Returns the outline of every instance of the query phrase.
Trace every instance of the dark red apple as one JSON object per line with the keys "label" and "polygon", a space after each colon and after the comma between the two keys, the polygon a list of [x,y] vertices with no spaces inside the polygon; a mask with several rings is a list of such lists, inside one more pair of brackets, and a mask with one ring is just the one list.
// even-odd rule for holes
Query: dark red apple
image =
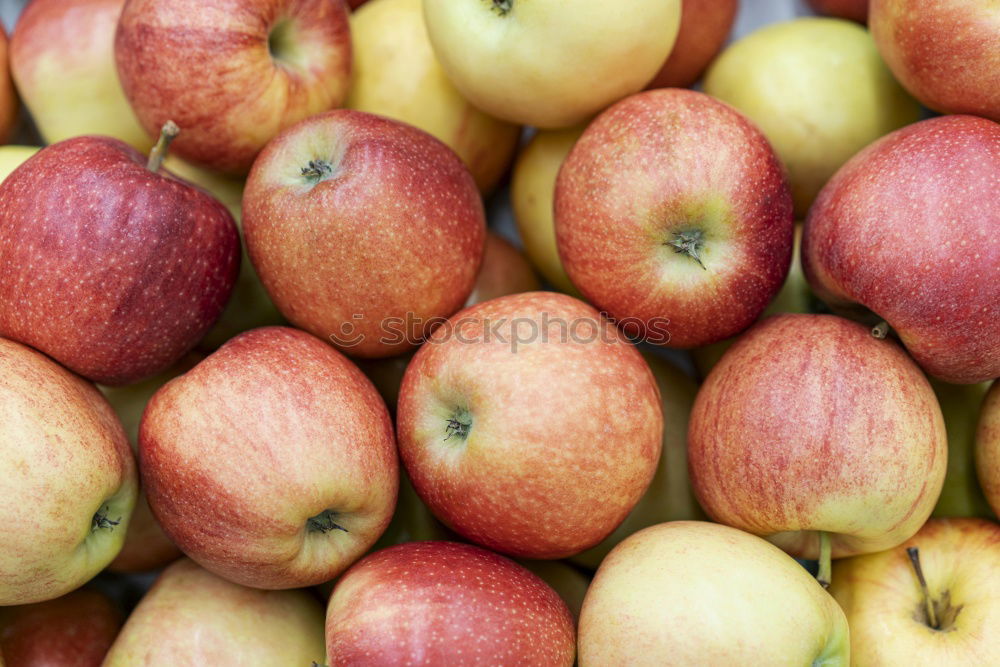
{"label": "dark red apple", "polygon": [[30,605],[0,608],[0,664],[9,667],[100,667],[122,624],[122,615],[108,597],[94,590],[81,589],[55,599]]}
{"label": "dark red apple", "polygon": [[729,35],[739,8],[739,0],[681,0],[681,20],[677,39],[665,63],[654,79],[647,85],[646,89],[672,87],[686,88],[695,83],[722,47]]}
{"label": "dark red apple", "polygon": [[867,23],[869,10],[869,0],[807,0],[812,9],[818,13],[824,15],[837,17],[855,21],[863,24]]}
{"label": "dark red apple", "polygon": [[327,653],[331,665],[366,664],[480,665],[488,664],[571,666],[575,660],[575,634],[573,618],[564,601],[538,577],[511,560],[475,546],[451,542],[431,541],[407,543],[377,551],[357,563],[338,581],[329,602],[326,625]]}
{"label": "dark red apple", "polygon": [[947,382],[969,384],[1000,377],[1000,124],[970,116],[946,116],[923,121],[893,132],[860,152],[841,168],[820,193],[806,221],[802,245],[803,269],[815,293],[838,312],[868,320],[871,325],[884,320],[897,334],[910,353],[928,373]]}
{"label": "dark red apple", "polygon": [[461,307],[473,288],[483,252],[486,222],[479,192],[471,175],[456,154],[434,137],[410,125],[364,112],[338,110],[312,117],[283,132],[261,152],[248,179],[243,200],[243,227],[249,255],[275,305],[292,324],[336,345],[347,354],[366,358],[396,356],[414,347],[434,321],[448,317]]}
{"label": "dark red apple", "polygon": [[793,242],[792,200],[782,167],[762,133],[740,113],[703,93],[679,89],[658,89],[628,97],[603,113],[585,130],[560,168],[556,184],[554,208],[558,251],[571,281],[591,303],[652,343],[677,347],[698,347],[734,335],[752,324],[781,288],[789,269]]}
{"label": "dark red apple", "polygon": [[203,337],[221,313],[232,290],[239,269],[240,241],[232,216],[224,206],[202,190],[159,168],[166,141],[162,141],[149,160],[119,140],[87,135],[63,141],[41,150],[7,177],[0,187],[0,335],[31,345],[80,375],[108,385],[128,384],[163,371],[181,358]]}

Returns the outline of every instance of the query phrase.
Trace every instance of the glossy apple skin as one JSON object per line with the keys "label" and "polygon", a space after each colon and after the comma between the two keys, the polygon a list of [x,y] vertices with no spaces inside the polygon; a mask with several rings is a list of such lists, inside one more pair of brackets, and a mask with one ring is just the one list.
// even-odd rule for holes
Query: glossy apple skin
{"label": "glossy apple skin", "polygon": [[351,16],[351,28],[354,45],[352,83],[345,107],[381,115],[411,124],[435,136],[455,151],[468,167],[482,192],[490,193],[507,170],[518,144],[521,127],[494,118],[473,107],[457,90],[447,77],[432,49],[424,22],[421,0],[376,0]]}
{"label": "glossy apple skin", "polygon": [[834,316],[788,314],[769,317],[744,334],[717,363],[701,387],[691,415],[688,438],[691,481],[701,505],[713,520],[765,537],[798,558],[818,557],[817,530],[830,532],[833,558],[890,549],[913,535],[930,515],[942,487],[948,453],[943,418],[932,389],[919,369],[894,342],[873,338],[866,327]]}
{"label": "glossy apple skin", "polygon": [[680,21],[680,0],[634,0],[626,12],[603,0],[577,0],[570,6],[560,0],[514,1],[506,11],[496,2],[454,2],[450,0],[424,0],[423,6],[429,37],[440,62],[457,89],[476,107],[495,117],[548,130],[579,124],[612,103],[643,88],[663,65],[675,41]]}
{"label": "glossy apple skin", "polygon": [[932,513],[933,517],[968,517],[991,518],[996,517],[987,502],[977,478],[975,462],[976,447],[975,443],[977,426],[989,386],[988,382],[975,385],[951,385],[931,379],[931,383],[943,412],[948,440],[948,455],[947,472],[940,498]]}
{"label": "glossy apple skin", "polygon": [[580,126],[561,130],[538,131],[521,150],[512,172],[510,199],[519,235],[529,258],[548,283],[560,291],[579,298],[579,293],[565,272],[557,248],[553,207],[556,181],[561,165],[583,131],[585,127]]}
{"label": "glossy apple skin", "polygon": [[678,521],[648,527],[623,541],[606,557],[587,592],[579,625],[579,664],[583,667],[594,665],[796,665],[848,666],[850,652],[847,621],[835,602],[798,563],[764,540],[735,529],[705,522]]}
{"label": "glossy apple skin", "polygon": [[327,653],[330,664],[394,664],[475,665],[487,663],[527,665],[573,665],[575,652],[574,621],[564,601],[542,580],[515,562],[476,546],[451,542],[432,541],[402,544],[371,554],[352,567],[337,583],[328,605],[326,629]]}
{"label": "glossy apple skin", "polygon": [[119,83],[114,57],[114,36],[125,0],[30,0],[19,17],[11,41],[11,70],[19,91],[42,137],[49,144],[85,134],[98,134],[117,138],[145,153],[153,146],[152,136],[140,124]]}
{"label": "glossy apple skin", "polygon": [[322,605],[305,591],[267,591],[248,588],[219,578],[187,559],[181,559],[167,568],[133,611],[108,654],[104,667],[131,667],[135,665],[252,665],[261,667],[324,664]]}
{"label": "glossy apple skin", "polygon": [[[859,667],[879,665],[935,665],[954,664],[987,665],[995,663],[997,654],[996,629],[1000,622],[1000,526],[983,518],[930,519],[911,539],[891,550],[841,560],[834,563],[830,592],[844,609],[851,627],[852,662]],[[953,606],[961,608],[949,629],[935,630],[928,625],[924,599],[906,550],[909,546],[918,548],[921,566],[932,600],[938,603],[938,616],[943,619],[952,615],[940,613],[946,595]]]}
{"label": "glossy apple skin", "polygon": [[9,64],[10,58],[10,47],[6,31],[0,25],[0,143],[6,143],[11,135],[18,118],[19,99],[11,77]]}
{"label": "glossy apple skin", "polygon": [[822,15],[833,16],[854,21],[863,24],[867,24],[869,9],[869,0],[806,0],[813,10]]}
{"label": "glossy apple skin", "polygon": [[[351,48],[347,6],[341,1],[318,0],[126,0],[115,39],[115,57],[122,86],[143,127],[153,136],[166,121],[173,120],[183,130],[172,149],[184,159],[224,172],[246,173],[265,144],[282,130],[303,119],[340,105],[346,96],[350,76]],[[282,36],[281,21],[288,21],[290,33]]]}
{"label": "glossy apple skin", "polygon": [[[56,598],[81,586],[107,565],[121,548],[137,493],[135,463],[124,432],[110,405],[93,385],[69,372],[41,354],[21,344],[0,338],[0,472],[0,524],[10,527],[5,530],[0,558],[0,606],[32,603]],[[102,509],[110,524],[95,529],[94,518]]]}
{"label": "glossy apple skin", "polygon": [[646,88],[689,87],[697,81],[708,65],[719,52],[729,35],[739,8],[739,0],[682,0],[680,25],[676,41],[661,69]]}
{"label": "glossy apple skin", "polygon": [[598,545],[570,558],[573,563],[595,570],[614,547],[629,536],[648,526],[675,520],[703,520],[705,515],[694,496],[688,473],[687,450],[687,437],[688,423],[698,386],[689,376],[669,362],[648,353],[643,353],[657,383],[664,419],[664,426],[661,457],[654,477],[648,489],[636,506],[615,530]]}
{"label": "glossy apple skin", "polygon": [[802,251],[804,272],[815,293],[837,311],[849,313],[868,310],[869,321],[886,320],[924,371],[949,383],[972,384],[1000,377],[1000,236],[995,231],[1000,228],[1000,124],[970,116],[948,116],[925,120],[892,133],[860,152],[841,168],[821,192],[805,223]]}
{"label": "glossy apple skin", "polygon": [[[142,417],[139,436],[141,470],[151,509],[166,533],[186,554],[207,569],[234,582],[261,588],[290,588],[311,586],[333,578],[368,549],[388,525],[397,498],[398,468],[391,423],[384,403],[366,377],[338,351],[307,333],[284,327],[269,327],[241,334],[155,394]],[[306,523],[327,509],[342,529],[310,530]]]}
{"label": "glossy apple skin", "polygon": [[[524,558],[556,559],[575,554],[600,542],[624,519],[650,485],[660,455],[663,422],[655,380],[638,350],[593,308],[564,294],[535,292],[498,298],[463,310],[436,331],[407,367],[396,412],[401,458],[419,495],[438,518],[462,536],[497,551]],[[459,420],[468,426],[465,438],[449,429],[449,420]]]}
{"label": "glossy apple skin", "polygon": [[123,621],[121,613],[108,597],[94,590],[82,589],[56,599],[31,605],[0,608],[0,660],[8,667],[100,667],[109,648],[114,641]]}
{"label": "glossy apple skin", "polygon": [[218,318],[231,292],[239,268],[239,238],[230,213],[208,194],[165,172],[153,173],[145,167],[146,158],[117,139],[87,136],[70,139],[41,150],[7,177],[0,188],[0,335],[32,345],[83,376],[108,385],[128,384],[165,370],[192,348]]}
{"label": "glossy apple skin", "polygon": [[1000,517],[1000,382],[994,381],[990,390],[984,398],[975,436],[975,459],[978,478],[986,498],[996,515]]}
{"label": "glossy apple skin", "polygon": [[[625,99],[604,112],[584,132],[560,168],[554,202],[558,251],[570,279],[591,303],[618,320],[633,319],[649,342],[677,347],[697,347],[731,336],[751,325],[783,285],[792,255],[793,229],[791,198],[780,164],[763,135],[734,109],[699,92],[677,89],[646,91]],[[701,264],[668,245],[675,234],[692,230],[705,235]],[[664,341],[652,324],[667,318],[669,339]]]}
{"label": "glossy apple skin", "polygon": [[884,59],[898,80],[923,104],[942,113],[979,115],[1000,122],[1000,49],[997,45],[997,36],[1000,32],[1000,7],[996,3],[977,0],[871,0],[869,26],[873,37]]}
{"label": "glossy apple skin", "polygon": [[[274,303],[292,324],[334,344],[348,354],[365,358],[395,356],[413,348],[424,331],[402,335],[408,316],[423,323],[450,316],[463,305],[474,285],[482,256],[485,234],[485,215],[476,184],[458,157],[437,139],[409,125],[357,111],[339,110],[311,117],[281,134],[263,151],[248,179],[244,197],[244,231],[250,257]],[[300,171],[320,159],[333,169],[333,176],[312,185]]]}
{"label": "glossy apple skin", "polygon": [[787,169],[797,216],[804,217],[823,186],[848,159],[873,141],[920,118],[920,105],[900,86],[882,60],[871,37],[863,26],[833,18],[804,17],[769,25],[754,31],[726,48],[713,63],[704,79],[704,91],[736,108],[760,128]]}

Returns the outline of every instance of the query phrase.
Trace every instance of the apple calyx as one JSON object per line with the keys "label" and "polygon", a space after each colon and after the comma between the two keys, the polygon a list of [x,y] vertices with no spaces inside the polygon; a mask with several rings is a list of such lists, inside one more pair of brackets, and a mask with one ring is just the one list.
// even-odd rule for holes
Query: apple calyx
{"label": "apple calyx", "polygon": [[906,551],[917,578],[922,593],[923,603],[916,611],[914,616],[916,620],[925,624],[933,630],[938,631],[949,631],[953,629],[958,615],[962,611],[963,605],[953,606],[950,599],[950,591],[944,591],[940,599],[934,599],[931,595],[923,572],[917,547],[908,547]]}
{"label": "apple calyx", "polygon": [[315,516],[308,518],[306,524],[309,532],[317,532],[325,534],[334,530],[340,530],[345,532],[349,532],[348,530],[335,522],[336,513],[331,510],[327,509]]}
{"label": "apple calyx", "polygon": [[179,135],[180,131],[179,127],[172,120],[168,120],[161,129],[160,137],[150,152],[147,164],[147,168],[154,173],[158,172],[167,154],[170,143]]}
{"label": "apple calyx", "polygon": [[444,441],[449,441],[453,436],[463,441],[467,439],[472,425],[472,415],[465,409],[458,409],[446,420],[445,435]]}
{"label": "apple calyx", "polygon": [[310,184],[314,185],[332,177],[334,172],[333,166],[327,160],[317,159],[308,161],[307,166],[301,168],[301,174],[306,180]]}
{"label": "apple calyx", "polygon": [[874,325],[871,330],[871,335],[877,339],[885,339],[891,330],[889,324],[883,320]]}
{"label": "apple calyx", "polygon": [[93,532],[102,529],[113,531],[115,526],[119,525],[121,521],[121,516],[114,520],[108,518],[108,514],[110,510],[110,506],[105,506],[93,515],[91,531]]}
{"label": "apple calyx", "polygon": [[672,239],[664,244],[673,248],[676,253],[684,254],[696,261],[702,269],[707,270],[701,258],[701,253],[704,246],[704,232],[699,229],[691,229],[674,232]]}
{"label": "apple calyx", "polygon": [[498,15],[503,16],[507,15],[511,11],[513,4],[513,0],[492,0],[492,8]]}
{"label": "apple calyx", "polygon": [[817,531],[819,540],[819,565],[816,577],[817,581],[824,589],[828,589],[830,585],[832,577],[832,550],[831,539],[829,533],[825,531]]}

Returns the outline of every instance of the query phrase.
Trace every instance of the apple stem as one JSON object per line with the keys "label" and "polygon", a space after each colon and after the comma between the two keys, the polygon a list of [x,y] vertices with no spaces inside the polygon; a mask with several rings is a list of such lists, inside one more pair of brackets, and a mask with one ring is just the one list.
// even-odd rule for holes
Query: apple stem
{"label": "apple stem", "polygon": [[159,139],[150,152],[147,164],[147,168],[154,173],[158,172],[167,154],[170,143],[177,137],[180,132],[179,126],[171,120],[168,120],[162,127]]}
{"label": "apple stem", "polygon": [[922,569],[919,557],[919,551],[917,547],[907,547],[907,553],[917,577],[923,596],[929,623],[933,629],[939,629],[939,625],[936,612],[934,606]]}
{"label": "apple stem", "polygon": [[889,324],[885,321],[879,321],[871,330],[871,334],[874,338],[879,339],[885,339],[888,335],[890,328]]}
{"label": "apple stem", "polygon": [[684,254],[696,261],[703,270],[707,270],[702,260],[701,253],[704,243],[704,234],[701,230],[695,229],[675,232],[672,239],[665,244],[673,248],[675,253]]}
{"label": "apple stem", "polygon": [[819,543],[819,566],[816,579],[824,589],[829,588],[832,578],[832,548],[830,534],[826,531],[818,531]]}

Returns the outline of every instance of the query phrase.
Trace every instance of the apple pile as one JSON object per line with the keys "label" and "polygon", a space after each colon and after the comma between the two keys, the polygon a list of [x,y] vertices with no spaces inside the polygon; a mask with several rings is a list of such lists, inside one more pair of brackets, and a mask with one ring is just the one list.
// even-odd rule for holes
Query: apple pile
{"label": "apple pile", "polygon": [[1000,665],[1000,21],[1000,4],[981,0],[809,0],[817,15],[768,24],[730,41],[737,14],[753,19],[760,6],[730,0],[328,0],[27,0],[0,50],[0,316],[0,667],[178,665]]}

